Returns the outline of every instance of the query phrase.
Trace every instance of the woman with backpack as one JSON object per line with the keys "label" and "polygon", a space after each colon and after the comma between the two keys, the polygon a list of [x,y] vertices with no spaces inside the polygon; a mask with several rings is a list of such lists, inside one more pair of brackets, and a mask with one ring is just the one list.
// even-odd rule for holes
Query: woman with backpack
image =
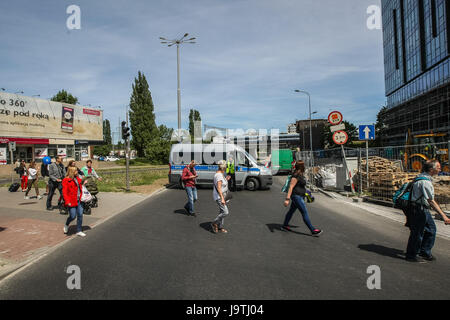
{"label": "woman with backpack", "polygon": [[35,161],[31,161],[31,162],[28,169],[28,180],[27,182],[28,186],[25,195],[24,199],[28,200],[29,199],[28,195],[32,187],[34,186],[35,188],[36,195],[39,200],[43,197],[39,195],[38,180],[38,170],[36,169],[36,165]]}
{"label": "woman with backpack", "polygon": [[282,229],[286,231],[291,231],[289,223],[294,213],[297,209],[301,212],[304,222],[309,229],[313,236],[319,236],[323,231],[312,226],[305,203],[304,199],[307,191],[306,188],[306,180],[304,175],[305,169],[305,165],[303,161],[297,161],[295,165],[290,183],[289,188],[284,204],[285,207],[288,207],[291,201],[291,206],[289,210],[286,215]]}
{"label": "woman with backpack", "polygon": [[77,235],[83,237],[87,235],[82,232],[83,208],[81,200],[82,194],[82,180],[78,175],[78,171],[76,167],[73,166],[68,168],[67,174],[62,183],[62,188],[64,201],[64,205],[68,207],[69,211],[69,216],[64,226],[64,233],[67,234],[69,225],[77,217]]}

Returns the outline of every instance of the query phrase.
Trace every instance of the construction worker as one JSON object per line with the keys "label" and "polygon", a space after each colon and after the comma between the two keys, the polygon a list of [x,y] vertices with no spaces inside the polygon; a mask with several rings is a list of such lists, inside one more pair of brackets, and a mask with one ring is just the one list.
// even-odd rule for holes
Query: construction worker
{"label": "construction worker", "polygon": [[235,192],[236,190],[236,184],[235,171],[235,167],[234,160],[232,155],[230,155],[228,160],[227,163],[226,174],[230,176],[231,178],[231,189],[230,187],[231,192]]}

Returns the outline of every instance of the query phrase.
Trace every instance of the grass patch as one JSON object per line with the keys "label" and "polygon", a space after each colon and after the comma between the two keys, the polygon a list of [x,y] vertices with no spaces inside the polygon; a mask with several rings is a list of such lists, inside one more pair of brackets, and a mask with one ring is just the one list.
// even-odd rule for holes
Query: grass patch
{"label": "grass patch", "polygon": [[[142,158],[138,158],[136,159],[130,159],[129,162],[130,166],[153,166],[157,167],[159,165],[155,165],[148,160],[149,159]],[[121,159],[115,162],[116,165],[121,165],[125,166],[126,164],[126,159]]]}
{"label": "grass patch", "polygon": [[[125,191],[126,187],[126,174],[105,174],[102,181],[98,181],[97,184],[99,192],[121,192]],[[159,179],[168,177],[168,170],[166,171],[153,171],[134,173],[130,173],[130,186],[134,186],[151,185],[155,181]]]}

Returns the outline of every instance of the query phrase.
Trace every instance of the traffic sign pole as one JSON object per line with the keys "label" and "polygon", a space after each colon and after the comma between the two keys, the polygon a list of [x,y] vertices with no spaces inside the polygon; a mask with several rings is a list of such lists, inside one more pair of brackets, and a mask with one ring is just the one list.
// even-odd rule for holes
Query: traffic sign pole
{"label": "traffic sign pole", "polygon": [[351,170],[348,166],[346,158],[345,151],[343,144],[341,144],[342,152],[343,152],[344,162],[345,167],[350,180],[351,187],[352,193],[355,193],[355,189],[351,172]]}
{"label": "traffic sign pole", "polygon": [[369,153],[368,148],[368,140],[366,140],[366,172],[367,188],[367,192],[369,189],[369,158],[368,151]]}

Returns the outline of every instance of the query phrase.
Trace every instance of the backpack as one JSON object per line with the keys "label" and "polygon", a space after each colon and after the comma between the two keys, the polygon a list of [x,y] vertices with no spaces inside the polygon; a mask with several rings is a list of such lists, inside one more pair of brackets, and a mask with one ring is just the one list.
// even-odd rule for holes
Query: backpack
{"label": "backpack", "polygon": [[47,177],[49,176],[48,167],[46,164],[42,164],[41,167],[41,174],[43,177]]}
{"label": "backpack", "polygon": [[19,183],[12,183],[9,188],[9,192],[15,192],[19,189],[20,185]]}
{"label": "backpack", "polygon": [[394,204],[394,208],[405,210],[408,210],[410,206],[412,193],[412,190],[414,183],[422,180],[426,180],[430,181],[431,180],[425,177],[416,177],[412,182],[406,183],[394,194],[392,199]]}
{"label": "backpack", "polygon": [[287,179],[286,180],[284,185],[281,190],[282,192],[287,193],[289,192],[290,183],[292,178],[292,175],[288,175]]}

